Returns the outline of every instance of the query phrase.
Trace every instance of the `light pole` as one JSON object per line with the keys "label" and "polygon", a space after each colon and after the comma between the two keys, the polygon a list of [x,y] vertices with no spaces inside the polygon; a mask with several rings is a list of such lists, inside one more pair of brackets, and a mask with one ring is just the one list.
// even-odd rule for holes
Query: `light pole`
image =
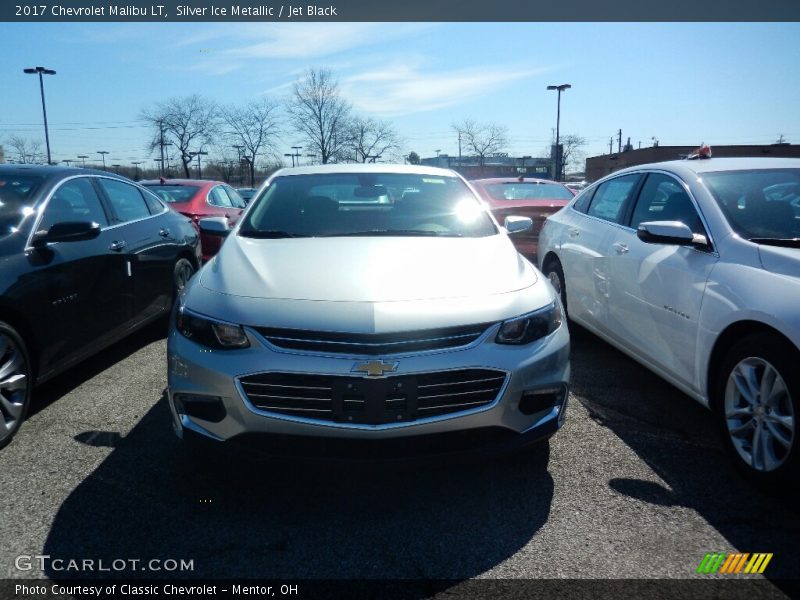
{"label": "light pole", "polygon": [[48,165],[51,164],[51,153],[50,148],[45,99],[43,83],[43,75],[55,75],[57,71],[38,66],[34,68],[25,68],[23,73],[30,74],[38,74],[40,83],[40,89],[43,112],[45,133]]}
{"label": "light pole", "polygon": [[525,165],[526,160],[530,160],[532,157],[529,155],[525,155],[519,158],[521,158],[521,176],[524,176],[526,172]]}
{"label": "light pole", "polygon": [[294,151],[294,155],[297,159],[297,166],[300,166],[300,156],[301,156],[299,152],[302,147],[300,146],[292,146],[292,148],[295,152]]}
{"label": "light pole", "polygon": [[87,155],[78,155],[77,158],[82,160],[82,167],[85,168],[85,159],[89,158],[89,156]]}
{"label": "light pole", "polygon": [[103,168],[103,170],[106,170],[105,155],[109,153],[108,151],[97,151],[96,153],[100,154],[102,158]]}
{"label": "light pole", "polygon": [[291,153],[285,153],[284,156],[289,157],[291,157],[292,161],[292,167],[295,167],[295,154]]}
{"label": "light pole", "polygon": [[140,161],[134,161],[130,164],[134,165],[135,169],[135,174],[134,179],[137,180],[139,179],[139,169],[138,165],[142,164],[142,162]]}
{"label": "light pole", "polygon": [[557,107],[557,121],[555,145],[554,177],[554,180],[559,181],[561,177],[561,155],[559,143],[560,129],[560,97],[562,92],[571,88],[571,84],[563,84],[559,85],[551,85],[547,86],[547,90],[557,90],[558,94]]}
{"label": "light pole", "polygon": [[201,155],[206,155],[209,153],[206,151],[203,151],[189,152],[190,157],[197,157],[198,173],[198,179],[202,179],[201,166]]}
{"label": "light pole", "polygon": [[111,164],[112,168],[116,169],[116,172],[119,176],[119,169],[121,166],[121,164]]}
{"label": "light pole", "polygon": [[65,159],[61,161],[64,163],[66,163],[67,167],[70,167],[70,163],[73,162],[69,159]]}

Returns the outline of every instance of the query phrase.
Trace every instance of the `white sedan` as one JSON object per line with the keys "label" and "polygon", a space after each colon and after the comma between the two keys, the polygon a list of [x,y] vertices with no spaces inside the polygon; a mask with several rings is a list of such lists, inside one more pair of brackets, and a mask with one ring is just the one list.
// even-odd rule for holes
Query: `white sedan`
{"label": "white sedan", "polygon": [[539,266],[558,290],[570,317],[717,413],[727,448],[736,463],[747,475],[768,484],[800,472],[798,417],[800,405],[800,160],[772,158],[712,158],[641,165],[616,172],[588,187],[566,207],[548,219],[540,235]]}

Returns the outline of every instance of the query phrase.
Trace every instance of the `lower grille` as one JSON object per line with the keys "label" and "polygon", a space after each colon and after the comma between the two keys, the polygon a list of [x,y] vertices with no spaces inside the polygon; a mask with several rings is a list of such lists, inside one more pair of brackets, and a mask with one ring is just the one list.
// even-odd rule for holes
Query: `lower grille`
{"label": "lower grille", "polygon": [[412,422],[422,418],[445,415],[478,409],[495,402],[506,380],[506,372],[488,369],[460,369],[413,375],[398,375],[380,378],[370,378],[282,373],[266,373],[240,378],[240,384],[249,402],[257,409],[279,414],[330,422],[373,424]]}

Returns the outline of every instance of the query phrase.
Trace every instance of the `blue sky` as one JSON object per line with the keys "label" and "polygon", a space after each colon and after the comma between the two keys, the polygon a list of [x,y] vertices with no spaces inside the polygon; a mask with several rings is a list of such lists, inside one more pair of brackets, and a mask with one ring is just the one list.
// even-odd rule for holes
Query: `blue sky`
{"label": "blue sky", "polygon": [[[109,149],[109,158],[122,164],[154,158],[145,150],[149,132],[138,119],[142,108],[169,97],[200,93],[220,103],[245,102],[266,95],[276,99],[286,98],[293,80],[307,67],[328,67],[335,73],[344,96],[364,115],[391,120],[406,142],[404,150],[431,157],[436,152],[458,154],[452,123],[465,118],[508,125],[511,141],[508,152],[541,156],[549,145],[556,118],[556,93],[544,90],[548,84],[570,83],[573,87],[562,95],[561,131],[586,137],[588,156],[608,151],[609,138],[621,128],[634,145],[650,145],[654,136],[663,145],[772,143],[782,133],[789,142],[800,144],[800,23],[689,24],[517,23],[204,23],[200,24],[98,23],[2,23],[0,38],[0,142],[15,134],[43,140],[38,82],[21,69],[41,65],[58,71],[45,82],[54,161]],[[299,140],[287,131],[284,152]]]}

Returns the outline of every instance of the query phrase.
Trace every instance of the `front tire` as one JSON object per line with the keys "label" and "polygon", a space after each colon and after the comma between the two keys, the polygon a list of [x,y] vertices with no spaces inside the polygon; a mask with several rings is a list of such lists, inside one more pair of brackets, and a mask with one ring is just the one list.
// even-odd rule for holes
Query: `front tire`
{"label": "front tire", "polygon": [[728,353],[717,376],[716,395],[716,407],[726,449],[739,470],[759,484],[771,485],[798,475],[800,435],[798,431],[798,418],[800,414],[800,380],[796,368],[800,353],[791,343],[774,334],[757,334],[746,337],[734,345]]}
{"label": "front tire", "polygon": [[567,294],[564,274],[562,266],[560,262],[557,258],[549,258],[544,265],[544,274],[548,279],[556,291],[559,295],[564,310],[565,316],[568,316],[567,303]]}
{"label": "front tire", "polygon": [[185,258],[180,258],[175,264],[173,273],[174,293],[174,298],[177,298],[185,288],[188,282],[194,274],[196,270],[192,262]]}
{"label": "front tire", "polygon": [[0,448],[6,446],[12,439],[19,429],[27,414],[30,403],[32,384],[31,368],[26,347],[21,337],[14,328],[4,322],[0,321]]}

